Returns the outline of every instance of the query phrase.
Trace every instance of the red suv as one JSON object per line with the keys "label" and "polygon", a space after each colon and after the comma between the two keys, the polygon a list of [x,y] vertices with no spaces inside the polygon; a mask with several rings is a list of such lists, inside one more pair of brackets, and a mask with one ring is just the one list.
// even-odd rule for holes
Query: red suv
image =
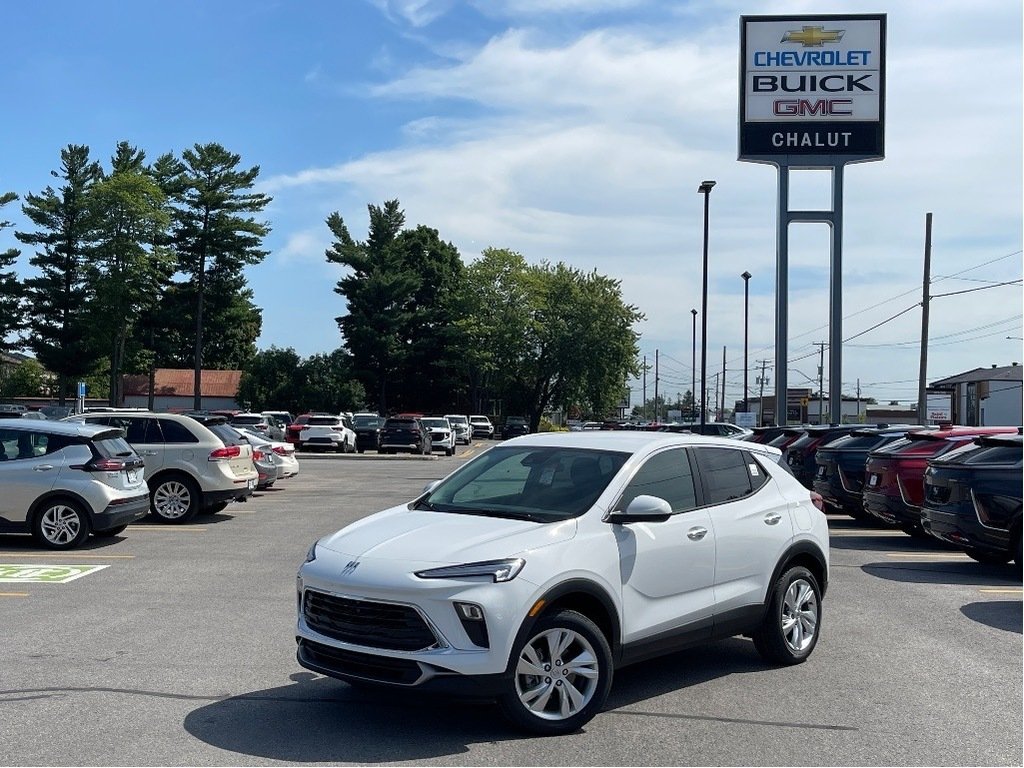
{"label": "red suv", "polygon": [[1016,427],[973,427],[955,426],[932,431],[909,433],[906,437],[870,453],[865,466],[865,480],[863,488],[863,507],[866,512],[887,523],[896,525],[910,535],[926,538],[921,522],[921,509],[924,499],[924,475],[929,459],[936,457],[985,435],[1018,433]]}

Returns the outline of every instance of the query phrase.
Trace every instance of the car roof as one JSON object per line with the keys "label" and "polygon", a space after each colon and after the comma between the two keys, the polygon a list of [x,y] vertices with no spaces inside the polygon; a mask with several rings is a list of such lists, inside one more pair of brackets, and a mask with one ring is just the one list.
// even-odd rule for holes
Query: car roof
{"label": "car roof", "polygon": [[536,433],[516,438],[504,444],[531,445],[617,451],[636,452],[659,445],[730,447],[778,457],[782,452],[771,446],[743,442],[721,437],[700,435],[692,433],[651,432],[624,430],[594,430],[596,431]]}
{"label": "car roof", "polygon": [[5,429],[12,429],[20,431],[26,431],[91,438],[101,433],[108,432],[119,432],[120,430],[105,424],[101,425],[74,421],[26,420],[19,419],[10,421],[4,420],[0,425]]}

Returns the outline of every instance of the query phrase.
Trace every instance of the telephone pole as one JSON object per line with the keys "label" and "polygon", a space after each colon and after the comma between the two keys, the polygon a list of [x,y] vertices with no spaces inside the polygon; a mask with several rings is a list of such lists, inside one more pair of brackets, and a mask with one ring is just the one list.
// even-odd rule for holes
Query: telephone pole
{"label": "telephone pole", "polygon": [[647,372],[648,368],[646,355],[644,355],[643,362],[643,370],[642,368],[643,376],[643,416],[646,421],[647,415]]}
{"label": "telephone pole", "polygon": [[927,424],[927,415],[926,388],[929,319],[931,244],[932,226],[932,212],[927,212],[926,217],[926,225],[924,263],[922,303],[922,323],[918,395],[918,422],[923,425]]}
{"label": "telephone pole", "polygon": [[760,360],[762,367],[761,375],[757,380],[760,386],[759,395],[759,410],[758,419],[759,425],[764,426],[764,409],[763,394],[766,383],[766,366],[769,361],[767,360]]}
{"label": "telephone pole", "polygon": [[819,346],[819,364],[818,368],[819,376],[819,425],[824,425],[823,412],[823,376],[824,350],[827,345],[827,342],[818,342],[814,344]]}
{"label": "telephone pole", "polygon": [[725,421],[726,399],[725,386],[726,388],[726,346],[723,346],[723,356],[722,385],[722,409],[720,415],[719,421]]}
{"label": "telephone pole", "polygon": [[654,422],[660,422],[659,391],[659,350],[656,349],[655,371],[654,388]]}

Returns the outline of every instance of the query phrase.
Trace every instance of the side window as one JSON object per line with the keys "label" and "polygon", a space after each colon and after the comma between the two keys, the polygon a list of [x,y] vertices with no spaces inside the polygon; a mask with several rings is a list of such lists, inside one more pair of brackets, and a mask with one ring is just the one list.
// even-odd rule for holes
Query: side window
{"label": "side window", "polygon": [[47,453],[47,445],[49,436],[45,434],[18,430],[0,430],[0,461],[32,459]]}
{"label": "side window", "polygon": [[716,448],[698,447],[694,450],[705,493],[705,503],[717,504],[742,498],[754,492],[747,464],[748,453],[744,451],[725,448]]}
{"label": "side window", "polygon": [[[752,492],[755,492],[768,482],[768,473],[763,467],[760,461],[751,453],[744,451],[744,456],[747,463],[747,468],[752,488]],[[785,461],[780,457],[778,464],[789,472],[789,468]]]}
{"label": "side window", "polygon": [[55,453],[76,442],[71,436],[51,434],[47,436],[47,441],[45,447],[45,454],[48,455]]}
{"label": "side window", "polygon": [[156,443],[163,442],[154,419],[150,418],[140,418],[118,417],[109,418],[108,424],[125,430],[127,443],[134,444]]}
{"label": "side window", "polygon": [[194,443],[198,442],[198,438],[185,426],[179,422],[168,419],[159,419],[159,427],[162,432],[163,442],[176,444],[187,443]]}
{"label": "side window", "polygon": [[633,499],[640,495],[648,495],[662,498],[668,502],[674,513],[687,511],[696,507],[696,499],[694,481],[686,449],[671,449],[654,455],[645,462],[632,478],[615,508],[623,511]]}

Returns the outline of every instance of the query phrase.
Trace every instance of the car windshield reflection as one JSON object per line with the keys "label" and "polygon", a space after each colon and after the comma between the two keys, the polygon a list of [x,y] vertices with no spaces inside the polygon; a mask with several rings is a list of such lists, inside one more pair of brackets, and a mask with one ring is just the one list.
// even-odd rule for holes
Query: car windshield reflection
{"label": "car windshield reflection", "polygon": [[555,522],[579,516],[589,510],[631,454],[625,452],[547,447],[503,447],[496,447],[467,464],[419,500],[415,507],[440,512],[493,516],[544,522]]}

